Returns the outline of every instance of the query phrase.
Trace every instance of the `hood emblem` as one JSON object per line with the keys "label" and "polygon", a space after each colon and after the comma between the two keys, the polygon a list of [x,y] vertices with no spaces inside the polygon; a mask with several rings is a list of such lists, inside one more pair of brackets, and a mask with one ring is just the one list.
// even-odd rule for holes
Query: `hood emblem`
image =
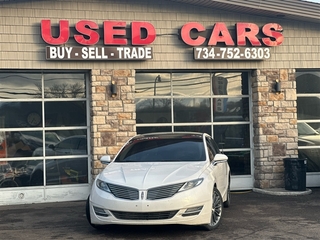
{"label": "hood emblem", "polygon": [[145,195],[144,191],[142,191],[141,194],[141,200],[143,200]]}

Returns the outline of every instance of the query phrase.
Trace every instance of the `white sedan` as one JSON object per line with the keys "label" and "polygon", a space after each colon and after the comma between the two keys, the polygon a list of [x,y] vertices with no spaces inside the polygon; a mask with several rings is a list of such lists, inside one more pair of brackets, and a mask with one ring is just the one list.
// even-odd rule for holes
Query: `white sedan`
{"label": "white sedan", "polygon": [[169,224],[200,225],[209,230],[215,229],[219,224],[222,218],[223,208],[230,206],[230,172],[227,155],[221,153],[215,142],[208,134],[188,132],[174,133],[154,133],[138,135],[130,139],[122,148],[112,162],[109,156],[102,156],[101,162],[109,165],[96,177],[86,204],[86,213],[88,221],[93,227],[98,228],[104,225],[115,224],[138,225],[156,225]]}

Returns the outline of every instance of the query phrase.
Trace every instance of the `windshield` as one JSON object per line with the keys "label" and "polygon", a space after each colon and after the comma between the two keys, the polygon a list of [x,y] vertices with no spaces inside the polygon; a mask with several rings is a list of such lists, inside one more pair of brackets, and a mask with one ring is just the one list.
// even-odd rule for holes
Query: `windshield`
{"label": "windshield", "polygon": [[206,161],[204,145],[202,139],[191,139],[146,139],[134,141],[126,145],[120,153],[115,160],[115,162],[162,162],[185,161]]}

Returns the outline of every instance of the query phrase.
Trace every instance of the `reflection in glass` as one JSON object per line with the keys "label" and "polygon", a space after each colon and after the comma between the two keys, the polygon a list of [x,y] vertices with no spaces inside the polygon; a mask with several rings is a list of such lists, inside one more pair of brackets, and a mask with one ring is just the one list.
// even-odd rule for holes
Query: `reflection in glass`
{"label": "reflection in glass", "polygon": [[68,137],[64,139],[56,144],[49,144],[48,147],[45,152],[46,156],[67,155],[86,155],[87,153],[87,139],[86,135],[75,135],[77,136]]}
{"label": "reflection in glass", "polygon": [[136,105],[136,113],[137,123],[167,123],[171,122],[171,100],[169,99],[135,99]]}
{"label": "reflection in glass", "polygon": [[42,126],[42,117],[41,102],[0,102],[0,128],[14,128],[33,127],[37,127]]}
{"label": "reflection in glass", "polygon": [[214,126],[214,138],[218,145],[220,149],[231,148],[249,148],[250,146],[249,125],[250,124],[243,124],[241,125],[224,125]]}
{"label": "reflection in glass", "polygon": [[[72,184],[84,183],[88,183],[88,158],[71,158],[69,159],[50,159],[46,160],[46,185]],[[31,175],[30,180],[30,186],[36,186],[43,185],[44,181],[43,180],[43,164],[41,161],[34,169]]]}
{"label": "reflection in glass", "polygon": [[138,127],[136,128],[137,134],[151,133],[154,132],[171,132],[172,130],[170,126],[161,126],[157,127],[155,126],[153,127]]}
{"label": "reflection in glass", "polygon": [[231,174],[234,175],[247,175],[251,174],[250,163],[250,151],[237,151],[235,152],[224,152],[228,157],[228,161],[230,168]]}
{"label": "reflection in glass", "polygon": [[297,92],[298,94],[307,93],[320,93],[320,72],[315,71],[313,72],[296,72],[296,78]]}
{"label": "reflection in glass", "polygon": [[86,97],[85,90],[85,74],[79,73],[53,73],[51,74],[44,74],[44,94],[45,98],[84,98]]}
{"label": "reflection in glass", "polygon": [[170,74],[166,73],[136,73],[136,77],[135,92],[137,98],[142,98],[148,96],[161,96],[170,95],[171,90],[170,87]]}
{"label": "reflection in glass", "polygon": [[211,125],[197,125],[193,126],[175,126],[174,129],[175,132],[180,132],[178,131],[185,132],[199,132],[206,133],[210,135],[211,135]]}
{"label": "reflection in glass", "polygon": [[[136,73],[136,113],[137,133],[142,133],[168,131],[173,131],[204,132],[214,136],[222,149],[226,148],[228,150],[242,148],[250,148],[250,144],[249,83],[249,76],[248,72],[208,72],[204,73],[185,71],[186,72],[160,73]],[[234,174],[250,174],[250,151],[239,152],[232,154]]]}
{"label": "reflection in glass", "polygon": [[40,160],[26,160],[22,161],[0,161],[0,188],[9,187],[16,187],[29,186],[30,184],[30,177],[32,173],[35,166],[41,162]]}
{"label": "reflection in glass", "polygon": [[211,122],[211,106],[210,99],[202,98],[183,98],[179,99],[173,99],[173,101],[174,121],[178,123],[185,122]]}
{"label": "reflection in glass", "polygon": [[28,157],[43,156],[43,141],[45,141],[46,150],[46,156],[65,155],[87,155],[87,144],[86,129],[78,129],[76,130],[67,130],[45,131],[45,140],[43,140],[43,135],[42,131],[11,131],[1,132],[0,137],[0,158]]}
{"label": "reflection in glass", "polygon": [[313,148],[320,145],[320,133],[311,126],[319,126],[319,123],[313,123],[299,122],[298,124],[297,122],[298,134],[298,146],[301,147],[313,147],[312,149],[303,148],[298,150],[299,158],[303,159],[307,159],[307,171],[310,172],[320,172],[320,147],[318,148]]}
{"label": "reflection in glass", "polygon": [[307,171],[310,172],[320,172],[320,148],[316,148],[311,149],[299,149],[298,151],[298,155],[300,159],[307,159]]}
{"label": "reflection in glass", "polygon": [[41,98],[41,74],[14,73],[0,73],[0,99],[22,99]]}
{"label": "reflection in glass", "polygon": [[46,185],[61,184],[67,184],[84,183],[88,183],[88,163],[87,158],[82,158],[78,159],[70,159],[48,160],[46,162]]}
{"label": "reflection in glass", "polygon": [[215,98],[213,99],[214,109],[214,113],[213,120],[214,122],[235,121],[249,121],[249,99],[247,98]]}
{"label": "reflection in glass", "polygon": [[[45,152],[46,156],[50,156],[73,155],[86,155],[88,151],[87,150],[87,141],[86,130],[59,130],[55,131],[46,131],[45,134],[46,137],[45,142]],[[32,156],[44,156],[43,147],[41,146],[34,150]]]}
{"label": "reflection in glass", "polygon": [[216,73],[212,75],[212,93],[215,95],[247,95],[248,93],[248,75],[245,71],[244,73],[238,72],[234,72],[236,73]]}
{"label": "reflection in glass", "polygon": [[173,73],[172,75],[173,93],[174,95],[181,96],[194,96],[196,95],[201,96],[210,95],[210,74],[208,73]]}
{"label": "reflection in glass", "polygon": [[0,164],[0,188],[11,187],[18,187],[18,183],[15,181],[14,176],[14,170],[9,163],[5,161],[1,161]]}
{"label": "reflection in glass", "polygon": [[299,120],[318,120],[320,117],[320,94],[319,97],[313,97],[315,96],[307,97],[299,97],[298,95],[297,102],[297,115]]}
{"label": "reflection in glass", "polygon": [[86,126],[86,102],[84,101],[69,101],[63,102],[59,101],[57,102],[46,102],[45,105],[45,126],[48,127],[71,126]]}
{"label": "reflection in glass", "polygon": [[32,157],[34,152],[38,147],[42,147],[43,140],[42,139],[42,132],[40,131],[7,131],[2,133],[0,136],[0,157],[3,158],[26,157]]}

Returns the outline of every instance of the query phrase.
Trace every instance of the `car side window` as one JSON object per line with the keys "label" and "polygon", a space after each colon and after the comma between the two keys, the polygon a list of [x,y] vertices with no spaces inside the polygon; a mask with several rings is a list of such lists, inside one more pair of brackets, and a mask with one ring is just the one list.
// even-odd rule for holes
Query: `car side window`
{"label": "car side window", "polygon": [[215,154],[220,153],[220,150],[216,142],[211,138],[210,137],[210,142],[212,146],[215,153]]}
{"label": "car side window", "polygon": [[208,140],[207,138],[206,143],[208,151],[209,158],[211,162],[214,160],[215,153],[214,152],[212,146],[211,146],[209,141]]}
{"label": "car side window", "polygon": [[56,149],[71,149],[72,147],[72,139],[67,139],[63,141],[56,145]]}

